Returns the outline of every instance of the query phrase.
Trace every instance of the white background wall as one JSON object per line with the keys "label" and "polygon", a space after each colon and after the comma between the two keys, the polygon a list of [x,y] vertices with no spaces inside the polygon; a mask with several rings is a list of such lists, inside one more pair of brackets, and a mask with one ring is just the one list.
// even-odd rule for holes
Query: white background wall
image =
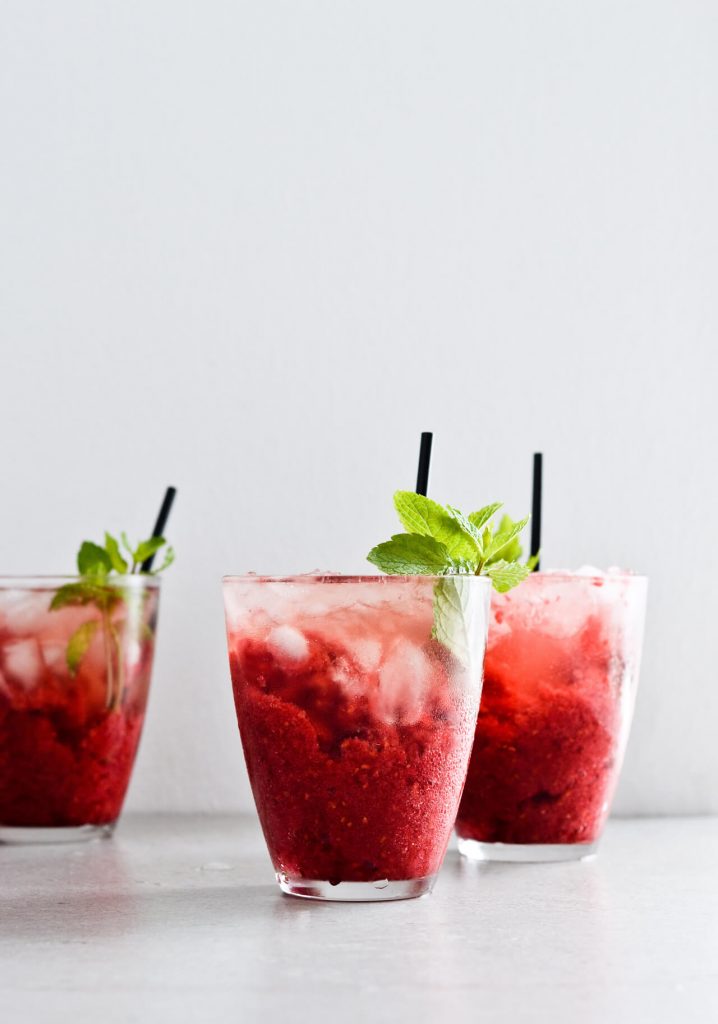
{"label": "white background wall", "polygon": [[153,698],[131,796],[133,808],[220,808],[250,806],[226,669],[219,576],[229,570],[355,569],[394,525],[390,493],[413,485],[419,431],[436,431],[432,494],[462,507],[502,497],[516,515],[528,509],[532,451],[546,452],[545,561],[559,566],[624,563],[651,574],[651,594],[642,690],[617,807],[622,812],[718,811],[715,537],[718,212],[718,8],[711,0],[479,3],[155,0],[0,0],[0,435],[3,441],[1,571],[70,571],[78,542],[107,528],[148,533],[165,484],[180,488],[170,532],[179,558],[166,579]]}

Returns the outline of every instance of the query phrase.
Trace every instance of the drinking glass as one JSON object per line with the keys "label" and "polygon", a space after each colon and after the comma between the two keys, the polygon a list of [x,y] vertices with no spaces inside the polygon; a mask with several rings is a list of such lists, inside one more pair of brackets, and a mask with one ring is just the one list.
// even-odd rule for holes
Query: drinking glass
{"label": "drinking glass", "polygon": [[159,597],[159,581],[153,577],[120,574],[103,583],[79,577],[0,578],[0,842],[59,842],[110,835],[119,817],[142,730],[152,666]]}
{"label": "drinking glass", "polygon": [[232,576],[223,579],[230,667],[239,727],[255,802],[279,885],[291,895],[337,900],[386,900],[419,896],[431,890],[445,854],[466,773],[479,703],[490,584],[479,577],[330,576],[288,577]]}
{"label": "drinking glass", "polygon": [[601,575],[535,573],[508,594],[493,594],[485,666],[483,697],[467,779],[456,823],[459,851],[474,859],[535,861],[577,859],[595,853],[615,789],[631,723],[640,665],[647,584],[645,577],[618,572]]}

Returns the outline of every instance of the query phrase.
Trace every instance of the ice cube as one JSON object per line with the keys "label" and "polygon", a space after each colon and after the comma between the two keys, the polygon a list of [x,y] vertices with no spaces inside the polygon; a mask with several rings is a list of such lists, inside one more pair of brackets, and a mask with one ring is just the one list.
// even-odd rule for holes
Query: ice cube
{"label": "ice cube", "polygon": [[224,591],[224,598],[226,619],[228,628],[234,630],[241,628],[244,624],[251,616],[251,612],[247,604],[246,595],[241,592],[237,593],[235,589],[231,587],[227,587]]}
{"label": "ice cube", "polygon": [[42,652],[45,664],[49,669],[55,673],[66,673],[67,669],[67,646],[63,643],[45,643],[42,648]]}
{"label": "ice cube", "polygon": [[420,648],[407,640],[401,639],[395,643],[379,669],[379,682],[378,711],[387,722],[393,723],[400,719],[407,724],[413,723],[420,717],[431,675],[431,668],[426,657]]}
{"label": "ice cube", "polygon": [[382,651],[382,647],[379,641],[364,639],[354,641],[352,648],[352,653],[362,669],[368,672],[374,671],[378,667],[381,657]]}
{"label": "ice cube", "polygon": [[15,634],[24,635],[37,631],[41,622],[48,612],[51,595],[45,592],[31,592],[18,589],[0,591],[0,625]]}
{"label": "ice cube", "polygon": [[299,630],[287,625],[280,625],[271,630],[267,639],[267,646],[278,660],[296,664],[305,661],[309,655],[309,645],[306,638]]}
{"label": "ice cube", "polygon": [[342,688],[346,696],[351,697],[361,695],[366,689],[366,679],[361,675],[357,673],[354,664],[345,657],[341,656],[334,661],[329,671],[329,674],[332,681]]}
{"label": "ice cube", "polygon": [[2,668],[6,678],[9,682],[28,691],[32,690],[42,680],[45,670],[45,664],[41,649],[36,639],[30,638],[6,643],[2,649]]}

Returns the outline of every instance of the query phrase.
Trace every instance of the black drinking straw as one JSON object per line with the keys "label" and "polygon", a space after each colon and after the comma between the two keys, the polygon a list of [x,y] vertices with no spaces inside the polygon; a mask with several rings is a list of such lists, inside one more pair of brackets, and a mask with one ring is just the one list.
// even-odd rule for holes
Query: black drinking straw
{"label": "black drinking straw", "polygon": [[[152,533],[151,538],[162,537],[176,494],[176,488],[169,486],[166,490]],[[155,557],[154,553],[141,564],[141,572],[148,572],[151,570]]]}
{"label": "black drinking straw", "polygon": [[428,487],[429,467],[430,463],[433,433],[429,432],[422,432],[421,439],[418,469],[416,489],[416,493],[420,495],[426,496]]}
{"label": "black drinking straw", "polygon": [[[533,462],[532,507],[531,532],[531,542],[530,553],[532,557],[538,555],[541,547],[541,519],[542,497],[542,453],[534,453]],[[534,571],[538,571],[540,566],[539,560],[534,567]]]}

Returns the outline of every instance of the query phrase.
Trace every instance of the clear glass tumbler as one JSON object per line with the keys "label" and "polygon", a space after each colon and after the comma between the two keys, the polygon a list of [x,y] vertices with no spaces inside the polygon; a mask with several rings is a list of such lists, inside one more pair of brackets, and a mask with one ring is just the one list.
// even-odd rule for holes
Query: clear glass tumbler
{"label": "clear glass tumbler", "polygon": [[0,578],[0,842],[62,842],[110,834],[121,811],[143,725],[153,657],[160,584],[154,577],[130,575],[113,577],[104,584],[77,577]]}
{"label": "clear glass tumbler", "polygon": [[310,576],[280,578],[236,576],[223,579],[230,665],[238,722],[256,806],[280,888],[291,895],[336,900],[387,900],[419,896],[430,891],[445,854],[466,773],[479,703],[490,584],[484,579],[463,577],[459,585],[438,577]]}
{"label": "clear glass tumbler", "polygon": [[624,573],[597,575],[535,573],[511,592],[492,595],[482,703],[468,775],[456,823],[459,851],[473,859],[528,861],[579,859],[596,851],[616,785],[631,722],[640,664],[647,584],[646,578]]}

